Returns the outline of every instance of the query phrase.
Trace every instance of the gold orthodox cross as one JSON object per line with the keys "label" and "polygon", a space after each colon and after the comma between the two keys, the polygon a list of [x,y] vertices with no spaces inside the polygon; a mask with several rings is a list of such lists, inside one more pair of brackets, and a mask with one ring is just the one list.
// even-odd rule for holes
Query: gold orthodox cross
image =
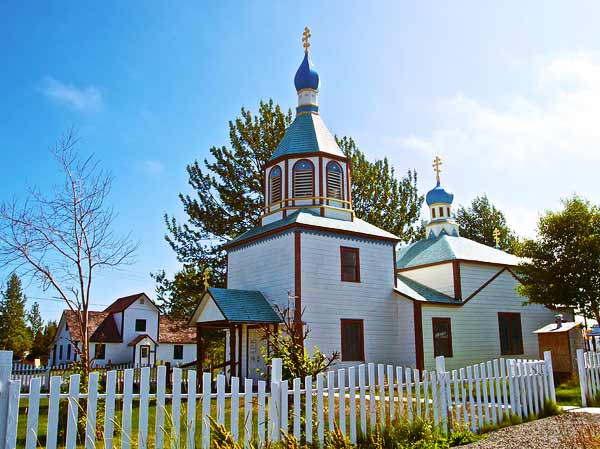
{"label": "gold orthodox cross", "polygon": [[305,50],[305,52],[308,52],[309,50],[310,44],[309,40],[311,36],[310,30],[309,27],[305,27],[303,34],[302,43],[303,41],[303,46]]}
{"label": "gold orthodox cross", "polygon": [[500,245],[500,235],[501,233],[499,229],[497,228],[495,228],[493,232],[493,236],[497,249]]}
{"label": "gold orthodox cross", "polygon": [[206,290],[210,287],[210,281],[211,273],[212,271],[210,267],[208,267],[202,272],[203,283]]}
{"label": "gold orthodox cross", "polygon": [[440,176],[442,161],[440,157],[438,156],[436,156],[433,162],[432,167],[433,167],[435,172],[436,172],[436,179],[439,183],[440,179]]}

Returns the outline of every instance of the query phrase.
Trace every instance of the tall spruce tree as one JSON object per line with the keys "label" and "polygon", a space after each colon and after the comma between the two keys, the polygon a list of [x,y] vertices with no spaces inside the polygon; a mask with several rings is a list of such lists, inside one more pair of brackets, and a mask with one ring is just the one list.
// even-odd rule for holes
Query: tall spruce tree
{"label": "tall spruce tree", "polygon": [[493,205],[489,200],[487,196],[484,195],[474,198],[468,207],[460,206],[456,213],[456,219],[460,227],[460,235],[464,237],[492,247],[496,246],[494,234],[495,229],[499,229],[499,248],[506,251],[515,252],[518,241],[515,233],[509,228],[504,213]]}
{"label": "tall spruce tree", "polygon": [[[212,158],[188,165],[189,184],[194,189],[194,195],[179,194],[187,218],[183,223],[168,215],[164,215],[168,233],[165,237],[184,268],[171,278],[163,271],[152,274],[157,282],[156,292],[165,312],[174,315],[183,315],[191,313],[204,292],[202,273],[210,267],[212,286],[223,286],[226,257],[221,245],[259,224],[264,202],[264,182],[263,169],[284,135],[293,118],[291,111],[283,112],[280,107],[270,100],[260,103],[257,115],[243,107],[241,115],[229,123],[229,147],[212,147],[210,151]],[[396,235],[406,242],[416,239],[418,232],[415,226],[423,199],[417,192],[415,171],[409,171],[406,177],[398,179],[388,160],[369,162],[350,137],[343,137],[337,141],[353,165],[353,202],[357,216]]]}
{"label": "tall spruce tree", "polygon": [[23,293],[22,288],[21,281],[17,275],[13,273],[7,283],[6,288],[2,293],[2,299],[0,303],[0,347],[6,350],[12,350],[15,357],[21,357],[24,353],[30,349],[32,338],[26,322],[26,299]]}

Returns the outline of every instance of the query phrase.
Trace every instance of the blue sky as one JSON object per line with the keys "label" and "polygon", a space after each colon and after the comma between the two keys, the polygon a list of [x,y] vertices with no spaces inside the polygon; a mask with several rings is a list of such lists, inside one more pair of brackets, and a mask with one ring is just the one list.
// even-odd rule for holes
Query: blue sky
{"label": "blue sky", "polygon": [[[296,105],[293,76],[302,58],[301,34],[305,25],[312,27],[312,57],[321,77],[320,110],[332,133],[353,136],[370,158],[388,156],[400,172],[416,167],[422,193],[434,185],[430,162],[437,153],[444,159],[442,181],[456,193],[456,203],[466,203],[483,192],[505,211],[512,226],[522,235],[532,235],[538,212],[558,206],[560,198],[576,192],[596,202],[600,191],[596,169],[600,157],[600,36],[597,30],[598,2],[424,2],[210,2],[37,2],[0,2],[1,56],[0,146],[1,154],[0,199],[20,196],[28,185],[48,189],[57,181],[49,147],[71,125],[79,128],[81,154],[94,153],[115,178],[110,202],[118,212],[117,231],[132,231],[142,244],[134,265],[98,276],[93,302],[100,308],[119,296],[143,290],[153,297],[154,285],[147,273],[163,268],[172,273],[178,264],[164,240],[164,212],[182,216],[177,194],[188,189],[185,164],[206,157],[211,146],[227,144],[227,121],[235,117],[242,105],[255,110],[260,99],[272,98],[287,108]],[[62,304],[39,299],[45,318],[58,318]],[[54,296],[31,285],[26,290],[31,299]]]}

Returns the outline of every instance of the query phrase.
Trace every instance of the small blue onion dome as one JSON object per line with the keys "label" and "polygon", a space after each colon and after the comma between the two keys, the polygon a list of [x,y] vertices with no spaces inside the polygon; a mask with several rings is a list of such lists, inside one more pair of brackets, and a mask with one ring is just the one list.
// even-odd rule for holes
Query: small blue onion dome
{"label": "small blue onion dome", "polygon": [[450,204],[453,202],[454,194],[448,192],[442,188],[438,180],[436,187],[428,192],[426,195],[426,201],[428,205],[436,204],[439,203]]}
{"label": "small blue onion dome", "polygon": [[319,76],[314,67],[312,63],[308,52],[305,52],[304,58],[295,75],[294,79],[294,83],[297,91],[304,89],[311,89],[318,90],[320,83]]}

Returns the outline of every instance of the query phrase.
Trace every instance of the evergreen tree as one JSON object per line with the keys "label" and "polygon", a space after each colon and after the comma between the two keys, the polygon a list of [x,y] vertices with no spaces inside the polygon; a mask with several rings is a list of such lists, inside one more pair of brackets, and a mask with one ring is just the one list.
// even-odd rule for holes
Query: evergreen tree
{"label": "evergreen tree", "polygon": [[39,308],[39,304],[36,302],[34,302],[29,312],[27,317],[29,324],[32,336],[34,339],[43,331],[44,327],[44,322],[41,315]]}
{"label": "evergreen tree", "polygon": [[358,217],[399,237],[405,243],[413,242],[423,237],[423,231],[419,225],[418,221],[424,197],[418,194],[417,181],[417,174],[415,170],[408,170],[406,176],[402,178],[397,177],[393,166],[391,166],[387,158],[373,162],[369,161],[357,146],[354,140],[350,137],[343,137],[337,140],[338,144],[350,161],[353,170],[352,175],[352,191],[353,209]]}
{"label": "evergreen tree", "polygon": [[[243,107],[239,117],[229,123],[230,147],[211,147],[212,160],[196,161],[188,166],[189,183],[195,195],[179,195],[187,216],[183,223],[165,214],[167,230],[166,239],[184,268],[171,279],[162,271],[152,274],[157,282],[156,292],[164,311],[173,315],[190,314],[205,290],[200,276],[208,267],[212,272],[211,286],[223,286],[226,257],[221,245],[259,224],[264,202],[265,183],[263,169],[284,135],[292,120],[291,110],[285,113],[271,101],[260,103],[257,116]],[[405,178],[398,179],[388,160],[369,162],[351,138],[343,137],[337,141],[353,164],[353,202],[358,217],[397,235],[405,242],[414,240],[418,234],[415,227],[423,199],[416,191],[416,172],[410,170]]]}
{"label": "evergreen tree", "polygon": [[576,308],[583,314],[600,322],[600,208],[579,197],[574,197],[563,201],[563,209],[558,211],[549,211],[539,218],[536,239],[526,239],[519,247],[518,255],[523,257],[524,262],[518,267],[522,281],[520,292],[532,302],[552,306]]}
{"label": "evergreen tree", "polygon": [[28,358],[31,360],[38,358],[42,359],[44,364],[47,361],[53,340],[58,326],[56,321],[49,321],[43,326],[41,331],[37,333],[33,339],[30,354]]}
{"label": "evergreen tree", "polygon": [[0,347],[6,350],[12,350],[16,357],[21,357],[25,351],[29,350],[31,345],[31,335],[26,323],[26,314],[25,309],[26,299],[23,293],[20,279],[17,275],[13,273],[7,283],[6,289],[2,293],[2,299],[0,303]]}
{"label": "evergreen tree", "polygon": [[496,242],[494,236],[494,229],[499,229],[499,248],[509,252],[515,252],[518,241],[514,232],[508,227],[504,213],[497,208],[491,203],[486,195],[474,199],[468,207],[460,206],[456,213],[456,219],[460,227],[460,235],[464,237],[492,247],[496,247]]}

